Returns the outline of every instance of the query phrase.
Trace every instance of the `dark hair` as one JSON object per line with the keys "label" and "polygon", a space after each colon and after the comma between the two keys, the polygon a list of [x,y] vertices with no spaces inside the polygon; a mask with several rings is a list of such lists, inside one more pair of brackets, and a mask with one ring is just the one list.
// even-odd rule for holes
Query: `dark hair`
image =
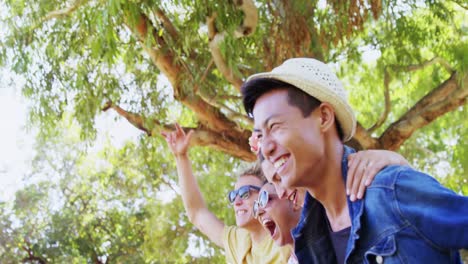
{"label": "dark hair", "polygon": [[241,92],[243,97],[243,101],[244,107],[248,115],[252,117],[252,112],[256,102],[258,98],[269,91],[282,89],[287,90],[288,94],[288,103],[289,105],[298,107],[301,111],[304,117],[308,116],[314,110],[322,103],[319,100],[312,96],[311,96],[295,86],[285,82],[279,80],[266,78],[260,78],[249,81],[243,84],[241,88]]}
{"label": "dark hair", "polygon": [[248,176],[252,176],[256,177],[261,180],[263,186],[267,181],[266,177],[265,177],[263,172],[261,168],[261,163],[257,161],[255,164],[250,167],[242,172],[239,176],[239,177]]}
{"label": "dark hair", "polygon": [[[243,103],[245,110],[249,117],[253,118],[253,109],[257,100],[266,93],[275,90],[287,90],[288,98],[288,104],[299,108],[303,115],[303,117],[309,116],[321,103],[321,101],[293,85],[279,80],[268,78],[259,78],[244,83],[241,88],[241,91],[243,99]],[[343,139],[343,133],[339,121],[335,122],[339,137]]]}

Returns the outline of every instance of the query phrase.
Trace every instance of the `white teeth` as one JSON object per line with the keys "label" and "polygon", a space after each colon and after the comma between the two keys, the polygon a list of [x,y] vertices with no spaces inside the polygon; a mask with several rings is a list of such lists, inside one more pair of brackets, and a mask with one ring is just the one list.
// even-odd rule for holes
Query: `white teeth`
{"label": "white teeth", "polygon": [[283,157],[281,158],[274,163],[274,167],[277,169],[283,165],[287,160],[285,157]]}
{"label": "white teeth", "polygon": [[294,191],[288,198],[290,201],[295,202],[296,195],[296,191]]}
{"label": "white teeth", "polygon": [[238,215],[242,215],[248,212],[247,211],[247,210],[238,210],[237,213]]}
{"label": "white teeth", "polygon": [[269,223],[270,222],[272,222],[272,220],[266,219],[262,221],[262,224],[265,225]]}

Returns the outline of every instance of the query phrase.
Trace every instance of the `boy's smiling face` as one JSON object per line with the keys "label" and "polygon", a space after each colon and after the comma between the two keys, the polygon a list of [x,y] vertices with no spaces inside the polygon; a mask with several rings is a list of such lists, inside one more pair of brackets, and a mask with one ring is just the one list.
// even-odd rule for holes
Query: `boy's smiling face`
{"label": "boy's smiling face", "polygon": [[316,108],[310,115],[304,117],[300,109],[295,106],[291,106],[288,102],[288,92],[284,89],[278,89],[267,92],[258,98],[253,109],[254,125],[254,130],[259,133],[260,141],[260,148],[264,156],[274,167],[276,172],[280,178],[279,185],[286,189],[292,189],[300,187],[307,187],[314,184],[317,180],[319,168],[324,155],[324,141],[323,134],[321,130],[321,107]]}

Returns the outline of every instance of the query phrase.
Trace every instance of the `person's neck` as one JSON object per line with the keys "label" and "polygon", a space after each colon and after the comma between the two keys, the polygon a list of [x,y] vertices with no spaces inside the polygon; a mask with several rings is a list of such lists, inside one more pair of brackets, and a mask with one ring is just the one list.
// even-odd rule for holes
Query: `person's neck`
{"label": "person's neck", "polygon": [[333,231],[339,231],[351,225],[351,222],[347,205],[345,183],[342,177],[342,160],[344,151],[344,147],[341,141],[336,141],[326,145],[325,156],[323,160],[323,175],[315,185],[307,188],[308,192],[317,200],[320,202],[325,209],[327,217]]}
{"label": "person's neck", "polygon": [[253,225],[251,228],[247,229],[249,232],[253,243],[256,244],[260,243],[268,235],[269,235],[263,227],[259,224],[259,225],[255,227]]}

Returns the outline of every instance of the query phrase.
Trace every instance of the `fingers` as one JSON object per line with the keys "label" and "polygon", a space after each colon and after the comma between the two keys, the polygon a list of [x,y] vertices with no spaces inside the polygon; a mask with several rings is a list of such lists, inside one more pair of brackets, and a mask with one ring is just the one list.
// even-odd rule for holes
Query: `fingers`
{"label": "fingers", "polygon": [[171,135],[172,133],[167,132],[163,131],[162,133],[161,131],[161,134],[165,139],[168,144],[172,143],[171,142],[170,137],[171,139]]}
{"label": "fingers", "polygon": [[[353,177],[353,180],[350,191],[350,199],[351,201],[355,201],[358,196],[359,198],[359,189],[360,185],[364,182],[365,171],[367,167],[367,163],[366,162],[361,160],[362,159],[359,159],[355,161],[355,169]],[[361,196],[362,198],[362,193]]]}
{"label": "fingers", "polygon": [[372,155],[365,155],[370,153],[367,152],[360,152],[352,154],[348,157],[348,170],[346,186],[347,190],[347,195],[349,195],[349,200],[354,201],[357,199],[362,199],[364,195],[366,187],[372,182],[373,178],[378,171],[378,166],[372,162]]}
{"label": "fingers", "polygon": [[350,195],[351,188],[353,184],[356,167],[356,161],[355,154],[350,154],[348,157],[348,171],[346,185],[346,194],[349,195]]}
{"label": "fingers", "polygon": [[168,142],[171,146],[175,144],[175,138],[174,133],[170,133],[168,138]]}
{"label": "fingers", "polygon": [[193,130],[190,130],[186,136],[185,139],[185,144],[187,145],[189,144],[194,132]]}
{"label": "fingers", "polygon": [[366,187],[370,185],[374,179],[375,177],[387,164],[386,164],[382,162],[369,162],[366,170],[365,181],[365,185]]}
{"label": "fingers", "polygon": [[401,164],[401,160],[405,159],[397,156],[400,154],[383,150],[366,150],[368,151],[363,151],[350,155],[348,163],[349,166],[348,173],[349,180],[347,182],[347,193],[350,197],[351,202],[356,200],[354,199],[363,199],[367,187],[371,184],[375,177],[385,166],[393,164]]}
{"label": "fingers", "polygon": [[184,137],[186,136],[185,132],[182,128],[178,123],[175,123],[174,128],[175,126],[175,130],[171,132],[162,131],[160,134],[165,138],[167,139],[165,140],[172,139],[169,141],[173,142],[179,137]]}
{"label": "fingers", "polygon": [[185,132],[184,131],[178,123],[175,123],[175,127],[177,135],[180,135],[185,136]]}
{"label": "fingers", "polygon": [[363,160],[362,163],[364,164],[362,167],[363,170],[359,185],[354,190],[356,194],[356,198],[358,199],[362,199],[364,195],[366,189],[370,184],[375,176],[375,174],[380,170],[376,170],[376,168],[375,163],[371,162],[367,160]]}

